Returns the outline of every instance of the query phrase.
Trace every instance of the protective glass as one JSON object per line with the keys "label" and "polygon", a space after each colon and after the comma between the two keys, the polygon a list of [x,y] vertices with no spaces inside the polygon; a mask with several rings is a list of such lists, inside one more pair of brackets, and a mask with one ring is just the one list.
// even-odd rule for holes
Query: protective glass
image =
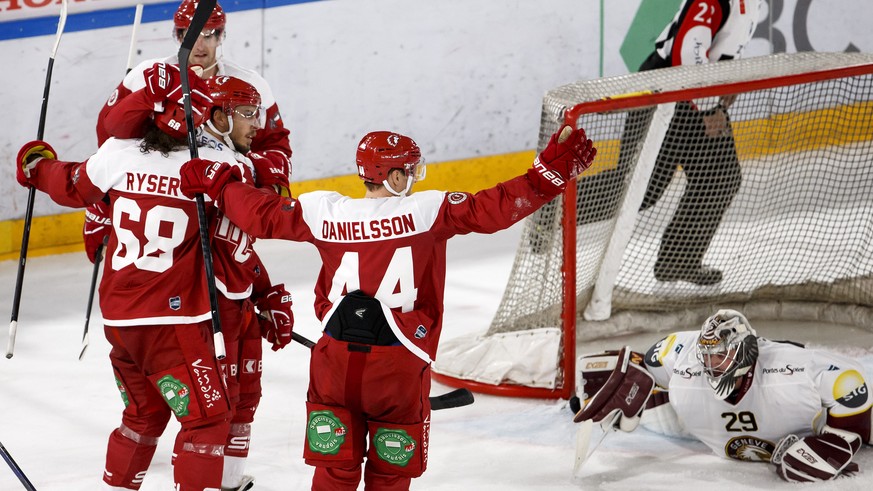
{"label": "protective glass", "polygon": [[260,128],[265,128],[266,110],[261,106],[238,106],[232,110],[233,114]]}
{"label": "protective glass", "polygon": [[[217,45],[222,41],[224,33],[223,29],[204,29],[200,34],[200,39],[207,44]],[[176,29],[176,38],[179,43],[182,42],[188,29]]]}
{"label": "protective glass", "polygon": [[422,157],[416,162],[405,164],[405,169],[406,175],[412,177],[414,182],[419,182],[424,180],[426,176],[426,166],[425,159],[426,158]]}

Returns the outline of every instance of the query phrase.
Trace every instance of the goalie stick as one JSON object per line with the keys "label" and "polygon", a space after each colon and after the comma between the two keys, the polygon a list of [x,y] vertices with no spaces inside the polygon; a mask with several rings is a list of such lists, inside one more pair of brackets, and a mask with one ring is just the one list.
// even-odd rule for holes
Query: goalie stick
{"label": "goalie stick", "polygon": [[[31,227],[36,189],[32,185],[29,189],[28,194],[18,269],[13,301],[6,358],[10,360],[13,356],[15,339],[17,332],[18,318],[25,267]],[[67,17],[67,0],[62,0],[60,15],[54,44],[48,62],[41,109],[36,140],[43,140],[52,73],[53,65]]]}
{"label": "goalie stick", "polygon": [[[187,131],[191,160],[199,157],[197,148],[190,96],[190,86],[188,74],[188,59],[194,45],[212,12],[217,0],[202,0],[197,4],[193,18],[179,49],[178,58]],[[206,214],[203,194],[199,193],[195,197],[197,207],[201,246],[204,258],[206,276],[211,312],[214,342],[215,355],[218,360],[224,359],[226,354],[218,309],[218,302],[211,251],[208,233],[209,228]]]}
{"label": "goalie stick", "polygon": [[[429,397],[432,410],[439,410],[466,406],[474,403],[474,397],[471,391],[465,388],[459,388],[438,396],[433,396]],[[297,333],[292,331],[292,339],[302,345],[311,349],[317,344],[309,339]]]}
{"label": "goalie stick", "polygon": [[27,491],[37,491],[34,486],[29,480],[22,470],[14,460],[2,443],[0,441],[0,454],[7,463]]}
{"label": "goalie stick", "polygon": [[[89,344],[89,337],[88,333],[91,311],[96,287],[99,268],[107,238],[105,236],[103,244],[99,245],[96,249],[89,294],[88,304],[86,310],[86,316],[83,334],[81,351],[78,359],[81,361]],[[131,38],[125,74],[128,74],[133,69],[133,59],[135,51],[136,41],[138,28],[141,22],[143,7],[142,3],[136,5],[134,16]]]}

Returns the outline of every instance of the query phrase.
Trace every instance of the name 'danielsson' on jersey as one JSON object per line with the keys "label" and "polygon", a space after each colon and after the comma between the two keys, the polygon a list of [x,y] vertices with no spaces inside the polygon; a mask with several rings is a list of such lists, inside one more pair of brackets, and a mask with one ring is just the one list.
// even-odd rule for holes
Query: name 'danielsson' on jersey
{"label": "name 'danielsson' on jersey", "polygon": [[374,240],[414,233],[416,230],[412,214],[410,213],[405,215],[368,221],[329,221],[325,220],[322,224],[322,239],[330,241],[345,241],[349,240],[358,241]]}

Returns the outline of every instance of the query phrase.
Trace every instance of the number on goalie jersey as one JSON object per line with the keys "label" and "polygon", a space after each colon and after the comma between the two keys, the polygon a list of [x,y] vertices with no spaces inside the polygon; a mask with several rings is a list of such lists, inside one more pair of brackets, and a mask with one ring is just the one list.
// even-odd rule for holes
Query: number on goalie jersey
{"label": "number on goalie jersey", "polygon": [[669,401],[684,429],[709,447],[716,455],[747,461],[768,461],[780,440],[790,434],[805,436],[819,433],[825,425],[858,434],[864,442],[871,443],[871,401],[862,368],[856,361],[824,350],[808,349],[790,343],[776,342],[757,336],[743,316],[735,311],[721,311],[706,321],[712,325],[736,318],[746,331],[745,339],[738,339],[736,343],[746,353],[745,358],[732,366],[724,365],[726,371],[718,382],[709,375],[719,375],[719,369],[708,372],[701,359],[706,359],[707,343],[718,344],[718,339],[706,339],[707,323],[701,331],[677,332],[664,338],[649,349],[645,357],[645,365],[659,386],[669,390]]}

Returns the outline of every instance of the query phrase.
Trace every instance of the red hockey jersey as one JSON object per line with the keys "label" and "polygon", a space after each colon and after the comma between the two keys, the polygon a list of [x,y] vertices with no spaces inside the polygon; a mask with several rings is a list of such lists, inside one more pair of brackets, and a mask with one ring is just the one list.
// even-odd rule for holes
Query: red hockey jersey
{"label": "red hockey jersey", "polygon": [[[109,194],[113,228],[109,238],[103,275],[100,286],[100,305],[106,326],[124,326],[197,323],[211,318],[200,240],[196,203],[182,195],[179,189],[180,181],[179,168],[191,157],[187,149],[172,152],[165,158],[157,152],[142,154],[138,140],[109,140],[89,159],[83,163],[42,160],[36,168],[36,187],[50,195],[55,202],[64,206],[83,207]],[[252,277],[243,267],[227,267],[228,262],[245,263],[250,257],[251,247],[246,234],[242,233],[228,220],[215,220],[215,207],[207,206],[207,218],[211,224],[213,252],[217,287],[229,298],[246,298],[251,291]],[[227,153],[203,147],[200,156],[227,162]]]}
{"label": "red hockey jersey", "polygon": [[301,195],[298,199],[282,198],[240,183],[227,184],[220,197],[219,206],[231,220],[253,236],[311,242],[319,249],[323,264],[315,288],[315,311],[318,318],[325,324],[344,294],[359,289],[381,302],[390,326],[403,345],[427,363],[435,358],[442,325],[446,264],[446,241],[453,236],[472,232],[491,233],[508,227],[527,216],[555,196],[540,195],[524,175],[475,194],[455,192],[424,191],[405,197],[352,199],[334,192],[314,192]]}

